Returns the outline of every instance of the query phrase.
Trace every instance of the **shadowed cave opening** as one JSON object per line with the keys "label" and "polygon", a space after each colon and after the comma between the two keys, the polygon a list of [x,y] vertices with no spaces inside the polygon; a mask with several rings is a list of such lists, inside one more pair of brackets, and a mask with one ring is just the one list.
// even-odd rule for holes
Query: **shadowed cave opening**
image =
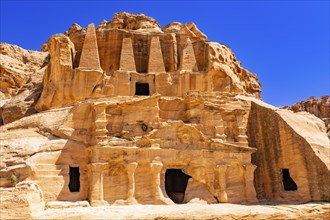
{"label": "shadowed cave opening", "polygon": [[136,88],[135,95],[145,96],[149,96],[149,84],[147,83],[136,83]]}
{"label": "shadowed cave opening", "polygon": [[184,199],[185,193],[185,192],[189,178],[191,178],[190,176],[184,173],[183,173],[181,169],[167,169],[165,175],[165,189],[167,194],[172,201],[178,204],[182,204]]}
{"label": "shadowed cave opening", "polygon": [[285,192],[286,191],[295,191],[297,190],[297,186],[295,182],[291,177],[290,174],[289,169],[282,169],[282,180]]}
{"label": "shadowed cave opening", "polygon": [[70,192],[79,192],[80,188],[80,176],[79,167],[70,167],[70,169],[69,173],[70,179],[69,186]]}

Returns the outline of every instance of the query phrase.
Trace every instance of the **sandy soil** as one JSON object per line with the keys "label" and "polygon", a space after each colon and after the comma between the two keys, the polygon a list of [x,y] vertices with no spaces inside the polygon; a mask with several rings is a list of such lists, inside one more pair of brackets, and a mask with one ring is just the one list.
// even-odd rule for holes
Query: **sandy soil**
{"label": "sandy soil", "polygon": [[58,209],[48,209],[35,215],[34,219],[116,219],[155,219],[159,220],[178,219],[215,219],[219,220],[226,219],[307,219],[330,219],[330,203],[309,203],[305,204],[297,204],[249,205],[227,204],[215,204],[211,205],[197,204],[169,205],[145,205],[123,206],[86,207],[81,207]]}

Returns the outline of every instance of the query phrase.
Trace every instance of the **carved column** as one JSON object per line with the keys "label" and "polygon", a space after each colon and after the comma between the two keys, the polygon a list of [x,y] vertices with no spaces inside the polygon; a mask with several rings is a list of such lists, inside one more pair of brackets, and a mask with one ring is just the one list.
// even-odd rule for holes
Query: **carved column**
{"label": "carved column", "polygon": [[95,119],[94,124],[94,131],[93,136],[92,145],[95,145],[100,143],[105,140],[106,140],[107,136],[107,132],[108,132],[106,128],[107,123],[106,116],[105,107],[106,109],[106,104],[104,103],[97,103],[93,106],[94,108]]}
{"label": "carved column", "polygon": [[106,205],[107,203],[108,202],[104,201],[103,186],[103,173],[107,170],[108,164],[104,163],[94,163],[89,165],[89,175],[90,179],[89,196],[90,203],[93,207],[94,206]]}
{"label": "carved column", "polygon": [[185,82],[184,87],[184,94],[188,92],[189,90],[190,92],[190,74],[189,73],[185,73],[184,76],[185,80],[183,81]]}
{"label": "carved column", "polygon": [[160,175],[163,165],[160,161],[153,161],[150,165],[152,173],[153,178],[152,179],[152,184],[153,194],[155,198],[156,202],[158,202],[158,201],[162,204],[174,204],[173,201],[168,198],[165,198],[161,189],[160,179]]}
{"label": "carved column", "polygon": [[247,140],[248,138],[246,134],[246,130],[247,122],[245,116],[244,118],[245,112],[243,111],[239,112],[237,112],[236,116],[237,120],[238,132],[239,133],[237,137],[237,138],[239,142],[247,144],[248,142]]}
{"label": "carved column", "polygon": [[215,130],[216,134],[214,135],[218,138],[220,138],[224,141],[226,140],[227,136],[225,134],[225,128],[223,119],[219,120],[219,122],[217,126],[215,126]]}
{"label": "carved column", "polygon": [[247,140],[248,138],[246,134],[246,128],[241,126],[238,127],[239,133],[239,134],[237,138],[239,142],[243,143],[248,144]]}
{"label": "carved column", "polygon": [[227,164],[217,164],[216,167],[216,175],[215,175],[218,179],[217,178],[218,184],[218,188],[216,191],[219,202],[228,202],[228,199],[226,191],[226,174],[227,168],[231,165]]}
{"label": "carved column", "polygon": [[246,200],[249,202],[255,202],[259,201],[256,199],[256,192],[255,190],[253,180],[254,182],[254,172],[257,166],[252,164],[247,164],[243,165],[245,171],[244,175],[245,181],[245,192]]}
{"label": "carved column", "polygon": [[134,197],[135,191],[135,171],[138,164],[139,163],[133,162],[127,165],[128,183],[128,187],[127,200],[128,204],[138,204]]}

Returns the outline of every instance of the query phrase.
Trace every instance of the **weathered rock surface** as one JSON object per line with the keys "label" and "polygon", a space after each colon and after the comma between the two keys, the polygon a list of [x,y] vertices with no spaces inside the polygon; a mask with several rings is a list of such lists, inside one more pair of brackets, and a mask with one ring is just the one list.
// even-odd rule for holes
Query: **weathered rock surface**
{"label": "weathered rock surface", "polygon": [[119,29],[126,29],[139,31],[146,32],[157,33],[161,33],[161,30],[159,25],[156,20],[143,14],[135,14],[127,13],[123,12],[125,13],[117,13],[113,16],[112,21],[107,25],[110,25],[110,28]]}
{"label": "weathered rock surface", "polygon": [[38,187],[35,183],[27,182],[17,184],[15,188],[11,187],[12,188],[0,188],[0,195],[1,193],[0,199],[1,219],[32,219],[36,213],[44,211],[44,204],[42,196],[42,192],[38,188]]}
{"label": "weathered rock surface", "polygon": [[291,106],[286,106],[282,108],[293,110],[291,111],[297,112],[306,111],[318,117],[324,121],[325,125],[327,128],[328,137],[330,138],[330,101],[329,96],[323,96],[319,99],[312,96],[308,99],[297,103]]}
{"label": "weathered rock surface", "polygon": [[59,138],[52,135],[50,131],[56,129],[68,117],[70,109],[65,109],[61,110],[56,110],[26,117],[14,122],[1,127],[0,143],[1,150],[0,159],[0,182],[1,186],[11,186],[13,185],[10,180],[13,174],[17,177],[17,181],[20,182],[25,180],[33,175],[33,167],[35,166],[34,162],[30,160],[33,155],[43,152],[49,152],[63,149],[68,140]]}
{"label": "weathered rock surface", "polygon": [[32,114],[37,113],[34,107],[41,94],[42,88],[42,81],[45,69],[48,62],[47,60],[48,52],[27,51],[17,46],[1,43],[0,46],[0,69],[1,73],[0,80],[0,99],[2,99],[0,107],[0,124],[6,124]]}
{"label": "weathered rock surface", "polygon": [[[182,24],[175,21],[161,29],[155,20],[141,14],[117,13],[110,22],[104,21],[97,27],[91,24],[85,29],[75,23],[66,33],[53,35],[42,48],[50,54],[49,64],[35,68],[30,78],[13,98],[1,101],[1,113],[4,124],[0,128],[0,189],[6,194],[1,205],[9,219],[21,207],[23,211],[18,216],[29,218],[98,218],[109,217],[108,211],[117,208],[109,207],[98,213],[99,209],[86,207],[86,200],[92,206],[191,203],[183,207],[196,209],[186,215],[180,213],[166,215],[173,207],[156,209],[158,214],[128,214],[118,210],[118,218],[162,218],[167,219],[190,218],[208,207],[209,213],[201,215],[201,219],[243,218],[299,218],[303,215],[313,218],[320,212],[323,216],[329,215],[329,204],[293,205],[292,209],[298,206],[299,212],[292,213],[286,206],[262,207],[262,212],[254,213],[251,208],[229,205],[204,206],[216,203],[244,203],[253,204],[259,201],[286,202],[330,201],[330,144],[323,121],[308,113],[298,113],[273,107],[260,101],[260,84],[256,76],[243,68],[228,47],[209,40],[193,23]],[[54,208],[68,208],[82,212],[64,216]],[[29,196],[22,198],[24,204],[15,204],[16,198],[23,191],[34,192]],[[31,207],[36,203],[50,210],[31,212]],[[235,214],[225,211],[222,207],[230,207],[239,212]],[[20,186],[29,185],[25,191]],[[322,114],[327,111],[320,107]]]}
{"label": "weathered rock surface", "polygon": [[0,43],[0,69],[1,73],[0,80],[0,99],[7,99],[12,97],[16,95],[21,88],[29,79],[31,75],[32,75],[43,66],[47,64],[45,60],[49,53],[27,50],[23,49],[17,46],[4,43]]}
{"label": "weathered rock surface", "polygon": [[[329,187],[330,177],[329,173],[330,167],[330,142],[326,134],[326,130],[322,121],[318,118],[308,113],[293,113],[292,111],[280,109],[265,104],[257,100],[253,100],[251,108],[248,127],[249,146],[259,149],[252,156],[252,160],[254,164],[258,164],[255,175],[255,186],[259,200],[286,201],[294,200],[305,201],[315,200],[320,201],[330,201],[330,185]],[[297,186],[297,190],[285,189],[284,169],[287,169],[291,177]]]}

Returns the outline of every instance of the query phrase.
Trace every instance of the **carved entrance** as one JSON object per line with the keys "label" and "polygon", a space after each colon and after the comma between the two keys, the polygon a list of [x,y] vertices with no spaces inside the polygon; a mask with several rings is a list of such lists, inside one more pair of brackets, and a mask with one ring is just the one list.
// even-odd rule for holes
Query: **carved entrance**
{"label": "carved entrance", "polygon": [[79,192],[80,188],[80,176],[79,167],[70,167],[69,175],[70,177],[69,188],[70,192]]}
{"label": "carved entrance", "polygon": [[282,169],[282,179],[285,192],[286,191],[295,191],[297,190],[297,186],[293,179],[291,178],[290,174],[289,169]]}
{"label": "carved entrance", "polygon": [[183,173],[181,169],[167,169],[165,175],[165,186],[166,192],[170,199],[174,202],[178,204],[182,204],[184,200],[185,192],[187,185],[190,176]]}

